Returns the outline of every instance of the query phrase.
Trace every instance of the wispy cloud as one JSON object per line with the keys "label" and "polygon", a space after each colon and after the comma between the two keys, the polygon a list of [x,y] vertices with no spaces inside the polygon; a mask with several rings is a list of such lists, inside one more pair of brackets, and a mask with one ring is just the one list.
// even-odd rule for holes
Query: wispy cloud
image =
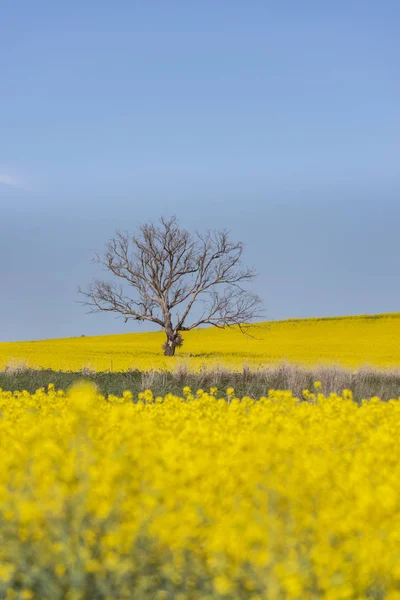
{"label": "wispy cloud", "polygon": [[14,178],[6,174],[0,172],[0,185],[6,185],[15,187],[19,187],[19,185],[18,181]]}
{"label": "wispy cloud", "polygon": [[26,184],[26,176],[22,177],[19,175],[15,176],[14,174],[12,175],[9,174],[10,170],[1,169],[0,165],[0,189],[5,187],[5,186],[24,191],[31,191],[31,186]]}

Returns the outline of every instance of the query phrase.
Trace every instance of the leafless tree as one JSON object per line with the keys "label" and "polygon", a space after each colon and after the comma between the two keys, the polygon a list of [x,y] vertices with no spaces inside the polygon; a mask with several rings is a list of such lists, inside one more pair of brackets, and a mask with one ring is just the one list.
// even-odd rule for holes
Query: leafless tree
{"label": "leafless tree", "polygon": [[244,331],[243,326],[261,315],[257,313],[261,302],[257,295],[246,290],[241,286],[255,277],[254,269],[241,267],[241,260],[244,247],[241,242],[230,242],[227,231],[191,234],[180,227],[176,217],[162,218],[157,223],[151,222],[140,226],[136,235],[119,232],[108,242],[104,256],[95,255],[94,262],[103,266],[118,281],[111,282],[95,279],[86,291],[79,290],[87,299],[82,303],[90,307],[90,312],[102,311],[116,313],[127,320],[152,322],[164,329],[167,338],[163,347],[165,356],[174,356],[176,347],[182,344],[181,332],[189,331],[203,324],[209,324],[220,328],[237,325]]}

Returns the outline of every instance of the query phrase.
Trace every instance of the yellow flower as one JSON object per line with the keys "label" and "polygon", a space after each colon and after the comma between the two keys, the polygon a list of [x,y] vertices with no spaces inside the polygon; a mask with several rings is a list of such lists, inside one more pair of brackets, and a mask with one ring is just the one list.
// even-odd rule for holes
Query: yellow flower
{"label": "yellow flower", "polygon": [[400,422],[400,400],[382,401],[377,396],[358,404],[347,389],[340,395],[305,392],[308,403],[286,390],[269,390],[262,398],[236,397],[233,388],[228,388],[225,400],[205,391],[190,397],[167,393],[154,399],[152,389],[145,390],[139,403],[123,401],[130,395],[113,396],[109,402],[92,386],[76,386],[64,395],[44,387],[33,393],[0,391],[0,512],[2,543],[0,550],[0,594],[10,599],[28,598],[33,585],[27,562],[35,557],[35,585],[41,590],[67,588],[65,595],[71,595],[68,582],[87,574],[93,589],[104,589],[109,596],[154,600],[165,590],[173,598],[184,598],[199,590],[206,597],[232,598],[245,591],[249,598],[262,599],[268,587],[277,598],[304,598],[318,581],[318,594],[327,600],[366,598],[376,589],[385,598],[396,600],[400,578],[398,563],[400,521],[396,518],[400,495],[400,461],[396,460]]}
{"label": "yellow flower", "polygon": [[214,578],[214,587],[217,593],[220,594],[224,595],[228,594],[232,591],[233,587],[232,580],[228,577],[224,575],[222,575]]}
{"label": "yellow flower", "polygon": [[60,564],[59,564],[57,565],[56,566],[55,571],[58,576],[62,576],[66,573],[66,569],[64,565]]}
{"label": "yellow flower", "polygon": [[164,335],[163,331],[154,332],[69,339],[46,340],[30,342],[1,342],[0,347],[0,371],[7,366],[10,372],[29,366],[68,371],[81,371],[84,366],[90,364],[95,371],[110,371],[111,361],[113,371],[126,371],[133,369],[163,371],[176,371],[182,364],[192,371],[223,366],[236,371],[247,367],[255,369],[287,360],[295,364],[312,365],[334,361],[353,369],[365,364],[385,367],[390,366],[398,367],[400,360],[400,346],[397,342],[400,336],[400,322],[399,313],[383,315],[302,320],[258,323],[255,338],[245,338],[236,327],[222,330],[207,328],[185,332],[184,336],[189,355],[184,355],[179,348],[176,357],[165,358],[162,354],[160,348]]}
{"label": "yellow flower", "polygon": [[15,567],[13,564],[7,563],[0,563],[0,581],[7,582],[11,579],[15,571]]}
{"label": "yellow flower", "polygon": [[97,560],[91,559],[85,563],[86,572],[90,573],[94,573],[99,571],[101,570],[101,566],[99,562]]}

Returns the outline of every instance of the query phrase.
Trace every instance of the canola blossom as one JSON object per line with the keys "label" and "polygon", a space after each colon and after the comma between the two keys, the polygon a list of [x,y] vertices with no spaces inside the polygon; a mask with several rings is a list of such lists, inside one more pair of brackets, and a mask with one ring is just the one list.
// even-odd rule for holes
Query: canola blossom
{"label": "canola blossom", "polygon": [[10,363],[14,364],[23,363],[31,367],[68,371],[78,371],[85,367],[100,371],[124,371],[130,369],[152,370],[174,369],[183,365],[194,371],[204,366],[214,368],[221,365],[238,371],[245,365],[255,367],[287,361],[304,365],[314,365],[319,363],[338,364],[351,367],[370,366],[391,367],[400,365],[400,313],[367,316],[293,320],[255,324],[250,330],[252,337],[244,335],[236,328],[221,330],[214,328],[199,329],[184,333],[184,346],[178,349],[175,357],[164,357],[160,348],[166,337],[163,332],[133,333],[115,335],[48,340],[28,342],[14,342],[0,343],[0,369]]}
{"label": "canola blossom", "polygon": [[260,399],[236,398],[234,388],[191,391],[187,386],[180,396],[154,397],[149,389],[136,398],[126,391],[122,397],[104,397],[88,384],[77,384],[69,393],[43,388],[34,393],[0,391],[0,597],[8,599],[73,600],[93,599],[220,600],[251,599],[399,600],[400,596],[400,400],[382,402],[376,397],[357,405],[349,391],[324,397],[317,382],[313,391],[305,390],[302,399],[294,398],[291,392],[273,390]]}

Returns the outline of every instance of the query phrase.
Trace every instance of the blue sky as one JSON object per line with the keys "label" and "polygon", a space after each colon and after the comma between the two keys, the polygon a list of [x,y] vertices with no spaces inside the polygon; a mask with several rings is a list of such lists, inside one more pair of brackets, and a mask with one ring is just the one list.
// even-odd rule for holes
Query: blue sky
{"label": "blue sky", "polygon": [[5,0],[0,8],[0,253],[0,341],[141,330],[143,325],[127,325],[107,315],[88,315],[77,302],[77,285],[85,285],[96,273],[90,262],[90,249],[100,250],[117,228],[134,230],[139,222],[175,213],[187,229],[229,227],[233,237],[245,241],[247,262],[260,272],[254,288],[263,298],[267,319],[400,311],[400,255],[398,240],[400,217],[400,40],[400,4],[395,1],[279,2],[211,2],[173,1],[65,2]]}

